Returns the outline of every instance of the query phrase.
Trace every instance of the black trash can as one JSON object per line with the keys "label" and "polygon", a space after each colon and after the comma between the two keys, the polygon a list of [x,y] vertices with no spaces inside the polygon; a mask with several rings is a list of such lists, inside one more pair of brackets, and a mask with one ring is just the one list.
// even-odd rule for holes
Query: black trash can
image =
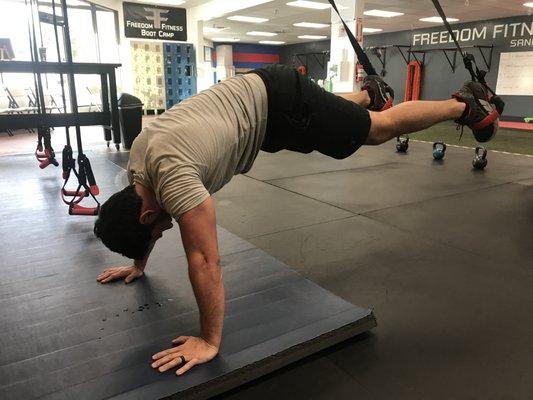
{"label": "black trash can", "polygon": [[132,95],[123,92],[118,99],[118,103],[123,145],[125,149],[130,149],[134,140],[141,131],[142,129],[142,109],[143,105],[140,99]]}

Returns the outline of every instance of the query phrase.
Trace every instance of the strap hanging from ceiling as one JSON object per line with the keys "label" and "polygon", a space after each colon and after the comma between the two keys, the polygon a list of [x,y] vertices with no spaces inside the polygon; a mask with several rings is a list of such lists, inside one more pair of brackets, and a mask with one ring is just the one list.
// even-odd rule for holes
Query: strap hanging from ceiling
{"label": "strap hanging from ceiling", "polygon": [[454,33],[440,4],[439,0],[431,0],[443,22],[460,54],[462,55],[465,68],[469,71],[472,80],[478,82],[484,86],[492,95],[490,102],[494,104],[500,116],[503,112],[505,105],[503,101],[488,85],[485,79],[487,72],[479,69],[472,54],[464,52],[459,43]]}
{"label": "strap hanging from ceiling", "polygon": [[[76,170],[76,161],[73,156],[70,141],[70,134],[67,128],[67,143],[63,151],[63,172],[64,184],[61,190],[61,194],[64,202],[69,205],[69,214],[74,215],[99,215],[100,204],[96,197],[99,193],[99,189],[94,176],[90,162],[88,158],[83,151],[76,90],[73,68],[72,69],[73,62],[68,15],[66,0],[60,0],[61,9],[63,20],[63,30],[65,46],[65,53],[66,63],[69,67],[69,72],[67,73],[69,89],[71,108],[75,118],[75,127],[77,146],[77,157],[78,167]],[[75,175],[78,184],[76,190],[70,190],[66,189],[67,183],[70,177],[71,172]],[[96,207],[86,207],[79,204],[83,199],[90,196],[96,203]],[[55,12],[53,13],[54,24],[57,24],[57,18]],[[58,42],[58,38],[57,31],[55,31],[56,45]],[[53,6],[55,10],[55,0],[52,0]]]}
{"label": "strap hanging from ceiling", "polygon": [[359,62],[362,64],[364,70],[367,75],[378,75],[368,57],[353,34],[344,20],[341,15],[334,0],[328,0],[333,9],[335,10],[341,21],[343,25],[347,35],[356,54]]}
{"label": "strap hanging from ceiling", "polygon": [[495,93],[487,84],[485,79],[486,71],[483,71],[478,68],[475,62],[474,56],[471,54],[463,51],[456,37],[438,0],[431,0],[443,22],[459,52],[463,58],[463,60],[465,67],[469,72],[473,81],[477,81],[483,85],[489,90],[491,94],[495,95]]}

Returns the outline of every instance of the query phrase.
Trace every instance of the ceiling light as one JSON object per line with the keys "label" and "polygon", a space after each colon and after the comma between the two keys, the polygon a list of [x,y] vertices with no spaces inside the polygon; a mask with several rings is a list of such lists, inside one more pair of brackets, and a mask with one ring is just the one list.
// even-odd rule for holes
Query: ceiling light
{"label": "ceiling light", "polygon": [[526,8],[527,7],[533,8],[533,2],[527,2],[523,4]]}
{"label": "ceiling light", "polygon": [[204,25],[203,30],[203,32],[206,33],[218,33],[225,30],[229,29],[229,27],[205,27]]}
{"label": "ceiling light", "polygon": [[268,32],[254,31],[251,31],[246,33],[246,34],[252,36],[263,36],[270,37],[278,35],[276,34],[278,33]]}
{"label": "ceiling light", "polygon": [[300,35],[302,36],[298,36],[298,38],[303,39],[318,40],[322,39],[326,39],[327,37],[328,36],[314,35]]}
{"label": "ceiling light", "polygon": [[[147,0],[137,0],[137,2],[145,4],[154,4],[159,5],[174,6],[178,6],[183,4],[186,2],[183,0],[157,0],[153,1]],[[69,0],[69,5],[85,5],[86,7],[86,3],[82,2],[74,1],[72,2]]]}
{"label": "ceiling light", "polygon": [[299,1],[294,1],[286,3],[289,6],[314,9],[321,10],[322,10],[330,8],[330,4],[322,3],[313,1],[297,0]]}
{"label": "ceiling light", "polygon": [[287,43],[283,41],[276,41],[266,40],[262,40],[264,41],[259,41],[260,44],[273,45],[281,45]]}
{"label": "ceiling light", "polygon": [[236,15],[235,16],[231,16],[227,18],[228,20],[244,22],[255,23],[262,23],[270,20],[265,18],[252,17]]}
{"label": "ceiling light", "polygon": [[391,18],[392,17],[401,16],[405,13],[397,12],[386,11],[380,10],[375,9],[373,10],[364,11],[364,15],[379,17]]}
{"label": "ceiling light", "polygon": [[307,28],[311,28],[320,29],[329,27],[329,24],[315,23],[305,22],[302,22],[298,23],[294,23],[293,26]]}
{"label": "ceiling light", "polygon": [[212,41],[217,42],[238,42],[241,40],[237,38],[226,38],[218,37],[216,38],[212,38]]}
{"label": "ceiling light", "polygon": [[377,28],[371,28],[363,27],[363,33],[372,33],[379,32],[383,31],[383,29]]}
{"label": "ceiling light", "polygon": [[[432,17],[421,18],[418,20],[425,22],[438,23],[442,23],[444,22],[442,18],[437,16]],[[459,21],[459,19],[453,18],[448,18],[448,17],[446,18],[448,22],[455,22]]]}

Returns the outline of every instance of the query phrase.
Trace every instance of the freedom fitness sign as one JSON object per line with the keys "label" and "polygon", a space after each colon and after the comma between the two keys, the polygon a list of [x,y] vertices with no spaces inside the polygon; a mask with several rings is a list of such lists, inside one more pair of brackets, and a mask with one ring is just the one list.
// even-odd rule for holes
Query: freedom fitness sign
{"label": "freedom fitness sign", "polygon": [[[503,20],[496,20],[452,25],[452,30],[455,36],[461,45],[494,45],[498,47],[516,49],[533,48],[533,16],[522,16],[520,17],[514,17]],[[414,31],[412,35],[411,46],[416,47],[442,48],[443,47],[453,45],[453,39],[446,29],[433,28],[428,30],[420,30]]]}
{"label": "freedom fitness sign", "polygon": [[124,2],[123,5],[125,36],[129,38],[157,39],[171,41],[187,41],[186,16],[186,9],[169,7],[138,3],[132,3]]}

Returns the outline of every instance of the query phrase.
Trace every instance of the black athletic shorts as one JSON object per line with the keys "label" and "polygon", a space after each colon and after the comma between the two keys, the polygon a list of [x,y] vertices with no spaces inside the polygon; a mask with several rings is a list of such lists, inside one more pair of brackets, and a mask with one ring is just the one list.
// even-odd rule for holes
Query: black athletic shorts
{"label": "black athletic shorts", "polygon": [[269,65],[251,72],[259,75],[263,80],[267,88],[268,100],[268,114],[267,131],[261,149],[268,152],[276,152],[283,149],[305,153],[309,153],[315,150],[337,159],[342,159],[349,156],[365,143],[369,133],[371,122],[369,112],[359,105],[326,91],[308,78],[290,67],[282,65]]}

